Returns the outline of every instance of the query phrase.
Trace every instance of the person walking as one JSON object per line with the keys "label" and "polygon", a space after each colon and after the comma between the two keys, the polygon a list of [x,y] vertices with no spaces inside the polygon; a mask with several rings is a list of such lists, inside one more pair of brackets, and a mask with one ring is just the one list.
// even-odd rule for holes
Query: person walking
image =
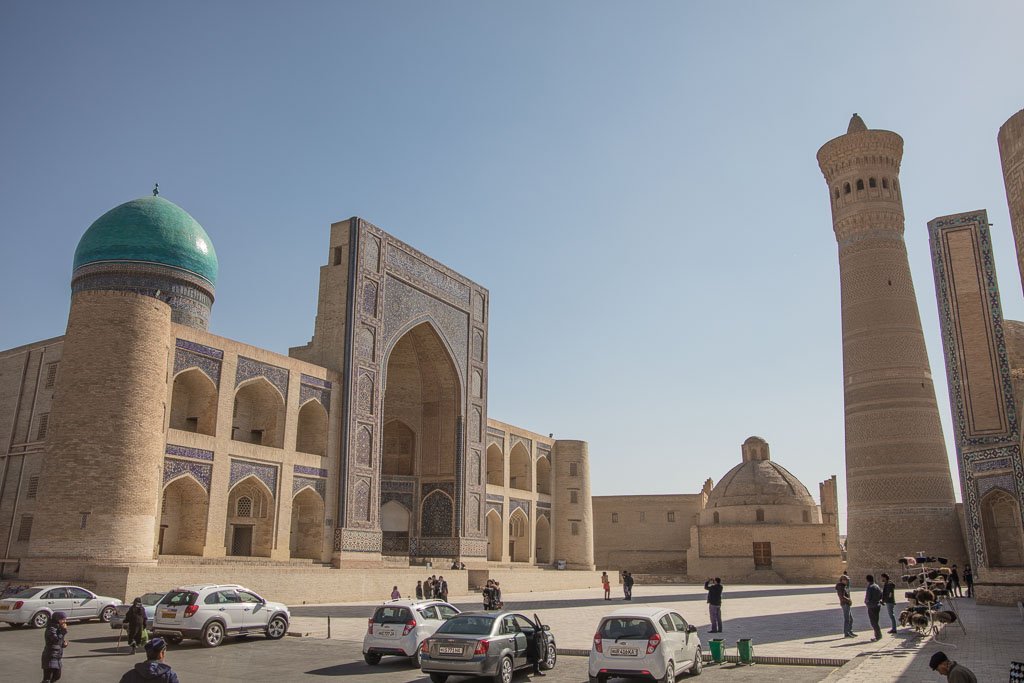
{"label": "person walking", "polygon": [[44,632],[44,647],[41,659],[41,664],[43,671],[43,683],[58,681],[61,677],[63,652],[68,644],[66,637],[68,632],[67,625],[67,614],[59,611],[53,613]]}
{"label": "person walking", "polygon": [[128,644],[131,649],[131,654],[135,654],[137,647],[143,646],[143,632],[146,627],[147,619],[144,606],[140,597],[136,597],[125,615],[125,622],[127,626],[127,640]]}
{"label": "person walking", "polygon": [[967,587],[967,593],[966,597],[971,598],[973,597],[973,590],[974,580],[973,573],[969,565],[966,565],[964,571],[964,582]]}
{"label": "person walking", "polygon": [[625,600],[631,601],[632,597],[634,582],[631,572],[625,570],[623,580]]}
{"label": "person walking", "polygon": [[443,576],[438,578],[438,593],[441,600],[447,602],[448,596],[448,585]]}
{"label": "person walking", "polygon": [[424,581],[423,586],[425,599],[433,599],[433,584],[432,579],[429,577]]}
{"label": "person walking", "polygon": [[895,608],[895,585],[891,580],[888,574],[884,573],[880,575],[883,580],[881,601],[887,611],[891,624],[891,628],[888,633],[893,634],[897,634],[897,624],[894,612]]}
{"label": "person walking", "polygon": [[488,579],[482,591],[483,610],[487,611],[491,610],[493,601],[493,583],[491,579]]}
{"label": "person walking", "polygon": [[880,640],[882,636],[879,623],[882,595],[882,590],[875,582],[873,575],[866,575],[867,586],[864,598],[864,603],[867,607],[869,622],[874,632],[874,636],[871,640],[875,642]]}
{"label": "person walking", "polygon": [[401,599],[401,594],[396,584],[391,592],[391,600],[397,600]]}
{"label": "person walking", "polygon": [[121,677],[120,683],[179,683],[179,679],[171,667],[165,663],[166,651],[166,643],[163,638],[154,637],[145,644],[147,660],[136,664],[133,668]]}
{"label": "person walking", "polygon": [[504,607],[503,599],[499,581],[495,580],[493,583],[493,598],[494,604],[493,609],[499,610]]}
{"label": "person walking", "polygon": [[962,597],[962,592],[959,573],[956,564],[953,564],[949,578],[949,596]]}
{"label": "person walking", "polygon": [[929,665],[932,670],[946,676],[948,682],[953,683],[977,683],[978,680],[975,674],[965,667],[954,661],[950,661],[943,651],[939,651],[932,655]]}
{"label": "person walking", "polygon": [[849,577],[844,573],[840,578],[835,587],[843,613],[844,637],[850,638],[857,637],[853,631],[852,602],[849,590]]}
{"label": "person walking", "polygon": [[704,585],[705,590],[708,591],[707,598],[710,620],[710,629],[707,633],[721,633],[723,629],[721,616],[722,594],[724,589],[720,577],[716,577],[713,579],[707,578]]}
{"label": "person walking", "polygon": [[415,589],[415,593],[417,600],[424,600],[424,593],[423,588],[422,581],[417,581],[416,587]]}
{"label": "person walking", "polygon": [[610,600],[610,580],[606,572],[602,571],[601,580],[604,594],[604,600]]}

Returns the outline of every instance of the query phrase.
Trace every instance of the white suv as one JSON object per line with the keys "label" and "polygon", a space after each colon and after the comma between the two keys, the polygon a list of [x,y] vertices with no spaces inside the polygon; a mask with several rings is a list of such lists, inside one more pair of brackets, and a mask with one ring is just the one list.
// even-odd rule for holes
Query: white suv
{"label": "white suv", "polygon": [[688,624],[681,615],[671,609],[638,607],[621,609],[603,618],[598,627],[589,656],[589,683],[603,683],[612,677],[653,679],[667,683],[673,683],[678,675],[684,671],[692,675],[700,675],[702,668],[702,651],[700,639],[695,627]]}
{"label": "white suv", "polygon": [[286,634],[290,619],[289,609],[284,604],[270,602],[253,592],[239,585],[230,584],[226,585],[197,585],[180,587],[169,591],[156,607],[153,629],[154,635],[163,635],[170,643],[178,643],[184,638],[199,639],[204,647],[217,647],[227,635],[246,635],[254,633],[263,633],[270,639],[279,639]]}
{"label": "white suv", "polygon": [[377,665],[384,655],[408,657],[413,665],[419,666],[418,657],[420,645],[430,636],[447,620],[460,613],[458,609],[446,602],[433,600],[410,600],[400,599],[386,602],[376,609],[369,621],[362,648],[365,661],[371,665]]}

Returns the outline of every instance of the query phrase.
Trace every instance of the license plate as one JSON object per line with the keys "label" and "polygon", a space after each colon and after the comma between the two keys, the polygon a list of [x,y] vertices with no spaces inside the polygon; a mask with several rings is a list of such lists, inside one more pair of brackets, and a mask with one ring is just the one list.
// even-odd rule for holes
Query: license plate
{"label": "license plate", "polygon": [[172,619],[176,617],[177,616],[176,612],[172,611],[162,611],[161,614],[161,618],[168,619]]}
{"label": "license plate", "polygon": [[0,611],[6,611],[10,609],[10,606],[8,605],[0,605]]}
{"label": "license plate", "polygon": [[610,656],[631,656],[633,657],[638,656],[639,652],[638,648],[626,647],[613,647],[615,648],[610,648],[609,652]]}
{"label": "license plate", "polygon": [[462,647],[456,646],[439,646],[438,653],[442,655],[461,655],[463,651]]}
{"label": "license plate", "polygon": [[389,629],[381,629],[378,633],[381,637],[390,638],[395,637],[396,631]]}

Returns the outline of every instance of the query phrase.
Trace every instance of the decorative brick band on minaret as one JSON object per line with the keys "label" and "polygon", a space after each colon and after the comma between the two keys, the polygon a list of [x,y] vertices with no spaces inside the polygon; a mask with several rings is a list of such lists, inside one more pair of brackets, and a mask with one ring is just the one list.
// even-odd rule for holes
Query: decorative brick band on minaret
{"label": "decorative brick band on minaret", "polygon": [[1011,116],[1001,127],[997,137],[1012,228],[1016,245],[1017,258],[1023,285],[1024,283],[1024,109]]}
{"label": "decorative brick band on minaret", "polygon": [[899,557],[919,551],[963,560],[964,553],[947,456],[903,233],[904,216],[898,179],[904,140],[894,132],[868,129],[861,118],[854,114],[847,133],[828,142],[818,151],[817,159],[828,186],[840,264],[844,374],[848,569],[856,583],[866,574],[893,568]]}

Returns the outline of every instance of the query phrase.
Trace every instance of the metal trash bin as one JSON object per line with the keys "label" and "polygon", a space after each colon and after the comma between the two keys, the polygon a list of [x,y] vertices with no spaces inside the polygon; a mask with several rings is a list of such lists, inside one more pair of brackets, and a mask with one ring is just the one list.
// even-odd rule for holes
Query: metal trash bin
{"label": "metal trash bin", "polygon": [[709,640],[711,656],[714,663],[719,664],[723,663],[725,659],[725,650],[724,639],[719,638]]}
{"label": "metal trash bin", "polygon": [[737,649],[739,657],[739,662],[742,664],[753,664],[753,648],[752,639],[746,638],[737,641]]}

